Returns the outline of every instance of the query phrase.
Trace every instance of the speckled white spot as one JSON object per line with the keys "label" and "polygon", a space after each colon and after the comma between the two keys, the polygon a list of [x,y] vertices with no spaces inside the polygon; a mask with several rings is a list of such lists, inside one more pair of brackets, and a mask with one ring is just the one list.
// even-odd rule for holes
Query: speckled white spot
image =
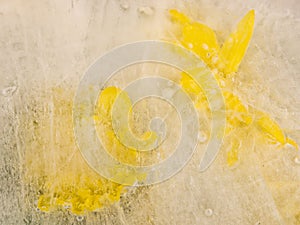
{"label": "speckled white spot", "polygon": [[82,216],[76,216],[76,220],[79,222],[82,222],[84,219],[84,217]]}
{"label": "speckled white spot", "polygon": [[120,6],[123,10],[127,10],[131,7],[130,6],[128,2],[122,2],[121,1]]}
{"label": "speckled white spot", "polygon": [[213,215],[213,210],[209,208],[205,209],[205,212],[204,212],[206,216],[210,217],[211,216]]}
{"label": "speckled white spot", "polygon": [[205,132],[201,131],[198,133],[198,141],[201,143],[203,143],[207,141],[207,134]]}
{"label": "speckled white spot", "polygon": [[189,43],[188,46],[191,50],[193,47],[194,47],[192,43]]}
{"label": "speckled white spot", "polygon": [[151,7],[145,6],[147,7],[139,7],[138,10],[139,13],[142,14],[150,16],[151,15],[154,13],[154,9]]}
{"label": "speckled white spot", "polygon": [[204,50],[208,50],[209,49],[208,45],[204,43],[202,46],[202,47]]}
{"label": "speckled white spot", "polygon": [[218,57],[216,56],[215,55],[212,59],[212,63],[215,64],[218,62]]}

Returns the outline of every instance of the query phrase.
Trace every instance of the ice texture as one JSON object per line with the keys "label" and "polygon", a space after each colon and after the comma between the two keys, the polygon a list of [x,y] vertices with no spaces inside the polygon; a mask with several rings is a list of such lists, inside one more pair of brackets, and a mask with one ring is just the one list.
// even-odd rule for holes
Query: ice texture
{"label": "ice texture", "polygon": [[[286,146],[280,150],[272,144],[254,145],[250,138],[245,144],[238,163],[233,169],[226,164],[226,148],[229,144],[225,142],[216,160],[208,170],[202,173],[198,169],[199,163],[207,142],[202,137],[196,152],[192,159],[182,171],[167,181],[156,185],[145,187],[131,187],[122,195],[120,200],[102,208],[96,212],[88,212],[83,215],[75,215],[67,209],[50,212],[42,212],[36,207],[42,180],[34,179],[36,174],[40,177],[43,171],[52,171],[44,165],[52,166],[54,171],[59,171],[60,166],[49,160],[50,147],[60,151],[76,147],[72,134],[70,105],[79,82],[89,65],[102,54],[120,44],[147,39],[165,39],[172,40],[172,25],[168,17],[168,9],[176,8],[193,18],[207,24],[215,30],[222,43],[239,20],[250,9],[255,9],[257,17],[252,41],[235,79],[235,92],[246,102],[269,113],[290,137],[300,143],[300,60],[299,51],[300,25],[299,21],[300,3],[296,0],[229,1],[207,0],[172,1],[120,0],[83,1],[79,0],[62,1],[58,0],[26,1],[13,0],[0,2],[0,134],[0,224],[133,224],[250,224],[300,224],[300,176],[299,155],[293,148]],[[121,86],[141,75],[158,73],[179,82],[180,72],[162,66],[140,65],[118,73],[121,77],[111,81],[111,84]],[[148,121],[150,116],[161,112],[162,107],[169,113],[172,121],[176,121],[176,117],[169,108],[149,100],[137,106],[136,121]],[[205,135],[207,128],[207,118],[199,118]],[[178,137],[173,133],[169,149],[176,141]],[[140,127],[142,133],[146,128]]]}

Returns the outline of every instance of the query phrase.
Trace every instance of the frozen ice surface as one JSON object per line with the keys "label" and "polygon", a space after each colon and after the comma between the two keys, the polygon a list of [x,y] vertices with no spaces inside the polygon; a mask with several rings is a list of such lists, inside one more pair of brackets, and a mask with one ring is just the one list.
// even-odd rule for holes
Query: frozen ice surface
{"label": "frozen ice surface", "polygon": [[[200,143],[196,153],[184,169],[166,182],[148,187],[132,188],[118,202],[97,212],[91,212],[84,215],[74,215],[66,211],[57,211],[49,213],[40,212],[36,207],[38,180],[28,180],[26,173],[28,157],[49,148],[65,149],[76,145],[71,141],[72,127],[67,104],[73,99],[73,94],[84,72],[93,61],[108,50],[118,45],[129,42],[153,38],[158,39],[170,38],[171,34],[165,31],[170,24],[167,16],[167,9],[175,7],[215,29],[222,41],[241,17],[252,7],[256,10],[257,19],[253,38],[239,71],[236,89],[240,96],[251,104],[268,112],[276,119],[287,134],[300,143],[300,47],[299,43],[300,31],[300,3],[296,0],[226,1],[210,0],[196,1],[116,0],[86,1],[78,0],[62,1],[58,0],[26,1],[11,0],[0,2],[0,147],[0,224],[149,224],[273,224],[300,224],[300,177],[299,156],[288,145],[279,151],[273,146],[253,146],[250,139],[241,155],[238,165],[234,168],[230,168],[226,165],[225,144],[213,165],[204,173],[198,172],[198,166],[205,143]],[[146,72],[156,72],[144,66],[133,69],[130,75],[122,74],[123,82],[134,79],[134,75]],[[61,117],[55,124],[56,130],[51,130],[53,110]],[[43,163],[49,159],[44,156],[35,167],[41,169],[36,173],[43,173]],[[64,91],[61,93],[53,92],[57,88]],[[64,106],[55,108],[58,104]],[[143,115],[136,120],[143,119]]]}

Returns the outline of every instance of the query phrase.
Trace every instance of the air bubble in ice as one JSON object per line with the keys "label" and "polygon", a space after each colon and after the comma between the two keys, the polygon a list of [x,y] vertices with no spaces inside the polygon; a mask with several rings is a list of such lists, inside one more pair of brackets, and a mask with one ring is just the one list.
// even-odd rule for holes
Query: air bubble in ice
{"label": "air bubble in ice", "polygon": [[149,16],[153,14],[154,13],[154,9],[151,7],[145,6],[147,7],[139,7],[138,10],[139,13],[142,14]]}
{"label": "air bubble in ice", "polygon": [[209,49],[208,45],[204,43],[202,46],[202,47],[204,50],[208,50]]}
{"label": "air bubble in ice", "polygon": [[216,56],[215,55],[212,59],[212,63],[215,64],[218,62],[218,57]]}
{"label": "air bubble in ice", "polygon": [[76,220],[79,222],[82,222],[84,219],[84,217],[82,216],[76,216]]}
{"label": "air bubble in ice", "polygon": [[63,207],[66,209],[70,209],[71,207],[71,205],[67,204],[66,203]]}
{"label": "air bubble in ice", "polygon": [[7,87],[2,90],[2,95],[6,97],[10,97],[13,96],[13,95],[16,91],[17,90],[17,86],[15,85]]}
{"label": "air bubble in ice", "polygon": [[129,8],[130,7],[128,2],[127,1],[123,1],[120,3],[120,7],[124,10],[128,10]]}
{"label": "air bubble in ice", "polygon": [[207,209],[205,209],[205,215],[209,217],[213,215],[213,210],[209,208]]}
{"label": "air bubble in ice", "polygon": [[207,141],[207,136],[205,132],[201,131],[198,133],[198,141],[201,143],[203,143]]}

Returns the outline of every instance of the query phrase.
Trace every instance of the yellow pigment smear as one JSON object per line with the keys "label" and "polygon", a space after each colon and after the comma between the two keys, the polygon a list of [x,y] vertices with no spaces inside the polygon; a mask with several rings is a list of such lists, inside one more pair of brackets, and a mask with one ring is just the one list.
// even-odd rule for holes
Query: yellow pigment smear
{"label": "yellow pigment smear", "polygon": [[[43,149],[39,149],[35,152],[31,151],[26,154],[26,158],[28,169],[26,177],[29,179],[39,180],[38,189],[40,193],[37,204],[37,208],[42,211],[47,212],[57,210],[68,210],[77,215],[82,215],[89,211],[96,211],[119,200],[122,193],[127,192],[124,185],[117,184],[102,177],[90,168],[83,158],[76,146],[73,137],[72,130],[69,124],[72,124],[72,98],[69,96],[65,96],[66,90],[59,88],[52,89],[51,95],[56,97],[53,100],[50,123],[43,126],[45,130],[36,130],[37,135],[44,137],[46,143],[56,143],[52,146],[49,146],[49,150]],[[108,87],[101,92],[95,112],[94,118],[99,136],[108,152],[119,161],[125,163],[135,165],[139,162],[138,151],[124,147],[115,136],[112,126],[111,112],[112,106],[119,95],[123,104],[129,106],[124,111],[132,107],[130,97],[120,89],[115,87]],[[111,170],[113,178],[126,178],[126,183],[133,184],[146,178],[146,174],[129,174],[125,170],[124,173]],[[146,143],[152,144],[153,139],[149,139],[151,132],[146,132],[142,136],[146,141]],[[50,136],[44,135],[48,129],[57,140],[49,140]]]}
{"label": "yellow pigment smear", "polygon": [[[250,10],[238,24],[236,29],[230,34],[221,47],[219,46],[215,32],[207,26],[201,23],[194,21],[179,11],[172,9],[170,13],[172,21],[179,25],[180,31],[176,38],[183,46],[189,49],[199,56],[210,68],[215,76],[222,90],[226,107],[226,117],[227,121],[226,130],[226,134],[230,134],[233,130],[242,128],[247,129],[257,129],[266,141],[270,142],[270,140],[281,145],[289,144],[293,146],[297,149],[299,148],[296,142],[290,138],[286,136],[279,126],[268,114],[247,106],[240,98],[233,93],[232,82],[229,78],[235,75],[249,45],[253,31],[255,18],[255,14],[254,10]],[[208,103],[204,92],[197,84],[192,77],[182,72],[181,85],[195,102],[195,106],[209,111]],[[231,148],[227,154],[227,162],[229,166],[233,166],[238,161],[239,145],[236,139],[231,139]],[[193,71],[189,73],[193,76]]]}

